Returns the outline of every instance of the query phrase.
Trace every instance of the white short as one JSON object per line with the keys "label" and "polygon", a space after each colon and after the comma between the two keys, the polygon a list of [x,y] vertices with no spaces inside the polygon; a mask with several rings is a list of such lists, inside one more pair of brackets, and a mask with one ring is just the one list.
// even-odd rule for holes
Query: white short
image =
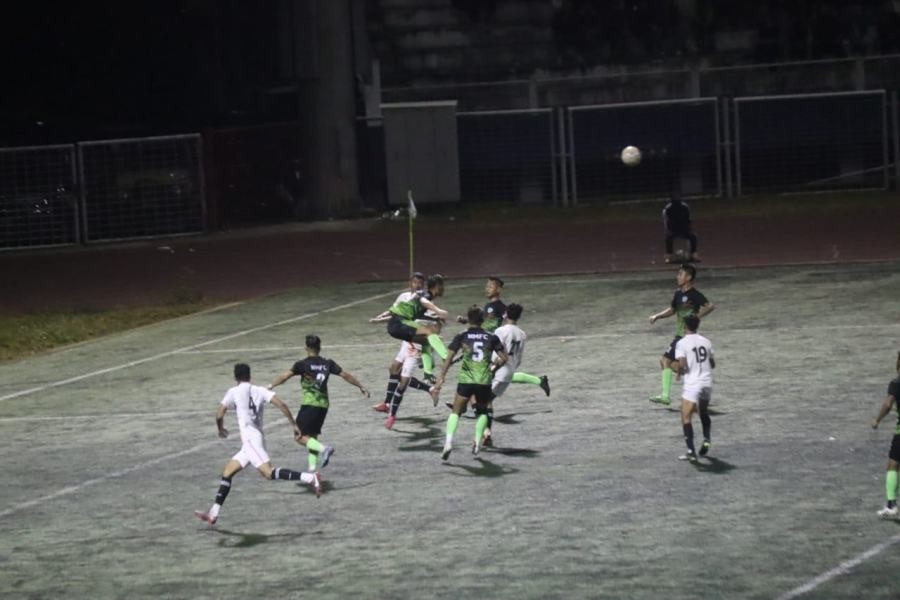
{"label": "white short", "polygon": [[514,370],[506,365],[504,365],[495,372],[492,382],[492,391],[495,396],[498,397],[502,396],[511,383],[514,374]]}
{"label": "white short", "polygon": [[418,365],[421,357],[421,349],[419,345],[403,341],[394,361],[402,364],[400,376],[403,378],[407,378],[411,377],[415,369]]}
{"label": "white short", "polygon": [[243,469],[248,463],[257,468],[270,461],[270,459],[265,447],[265,442],[262,433],[254,430],[240,433],[243,444],[239,452],[231,458],[239,463]]}
{"label": "white short", "polygon": [[696,404],[700,401],[710,402],[712,386],[700,384],[702,385],[685,386],[682,391],[682,399],[689,402]]}

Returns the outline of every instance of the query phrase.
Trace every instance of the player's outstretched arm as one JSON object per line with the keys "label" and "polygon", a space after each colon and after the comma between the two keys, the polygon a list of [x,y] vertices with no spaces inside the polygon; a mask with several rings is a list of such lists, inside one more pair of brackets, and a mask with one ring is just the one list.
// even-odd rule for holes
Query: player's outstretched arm
{"label": "player's outstretched arm", "polygon": [[276,378],[269,386],[267,386],[270,391],[275,387],[282,384],[289,379],[295,375],[291,370],[287,370]]}
{"label": "player's outstretched arm", "polygon": [[878,414],[873,421],[871,425],[873,429],[877,429],[878,426],[881,420],[887,416],[890,412],[896,400],[894,396],[889,394],[885,398],[883,401]]}
{"label": "player's outstretched arm", "polygon": [[225,406],[220,404],[217,409],[216,418],[216,422],[219,438],[226,438],[228,435],[228,430],[224,426],[224,419],[227,409]]}
{"label": "player's outstretched arm", "polygon": [[433,311],[439,318],[444,319],[450,318],[448,311],[442,309],[432,302],[424,298],[421,298],[420,302],[422,306],[429,310]]}
{"label": "player's outstretched arm", "polygon": [[371,393],[351,374],[345,370],[342,370],[339,376],[349,383],[359,388],[362,394],[369,398]]}
{"label": "player's outstretched arm", "polygon": [[289,421],[293,430],[295,440],[296,440],[303,436],[288,407],[278,396],[274,396],[271,401],[272,404],[276,406]]}
{"label": "player's outstretched arm", "polygon": [[674,310],[670,307],[663,311],[650,316],[649,319],[651,324],[660,319],[670,317],[674,314]]}
{"label": "player's outstretched arm", "polygon": [[389,311],[385,311],[374,317],[369,319],[369,323],[377,323],[384,322],[390,320],[392,313]]}

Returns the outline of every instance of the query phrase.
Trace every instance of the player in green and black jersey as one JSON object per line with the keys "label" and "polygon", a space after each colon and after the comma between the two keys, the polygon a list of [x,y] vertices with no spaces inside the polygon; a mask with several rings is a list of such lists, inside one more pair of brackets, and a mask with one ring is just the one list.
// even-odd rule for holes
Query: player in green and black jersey
{"label": "player in green and black jersey", "polygon": [[296,420],[302,435],[297,441],[307,447],[309,470],[315,471],[326,466],[335,449],[331,446],[325,445],[318,441],[329,407],[328,382],[330,375],[337,375],[349,383],[359,388],[362,394],[369,398],[369,391],[352,375],[340,367],[335,361],[320,356],[321,340],[317,335],[307,335],[305,341],[307,357],[297,362],[268,386],[270,390],[296,375],[301,377],[302,401]]}
{"label": "player in green and black jersey", "polygon": [[[484,319],[483,329],[491,334],[502,324],[506,314],[506,306],[501,299],[501,295],[504,282],[499,276],[489,276],[485,286],[485,294],[488,300],[483,309]],[[524,383],[540,386],[548,397],[550,393],[549,378],[545,375],[540,377],[522,372],[513,373],[512,383]],[[466,317],[458,316],[457,321],[461,323],[467,323]]]}
{"label": "player in green and black jersey", "polygon": [[435,401],[455,356],[461,349],[463,354],[452,412],[447,421],[445,444],[442,453],[443,461],[448,458],[452,449],[452,442],[460,417],[470,400],[474,399],[477,418],[473,451],[476,455],[480,450],[484,432],[488,422],[487,408],[492,398],[491,384],[495,370],[506,362],[508,357],[501,340],[495,335],[483,330],[484,312],[474,305],[467,313],[468,329],[455,336],[449,346],[450,353],[443,364],[441,373],[432,391]]}
{"label": "player in green and black jersey", "polygon": [[885,481],[886,499],[886,506],[877,513],[879,517],[887,519],[896,519],[900,514],[897,504],[898,488],[898,469],[900,469],[900,402],[897,401],[900,397],[900,352],[898,352],[896,367],[898,376],[890,382],[886,396],[882,403],[879,413],[872,423],[872,429],[877,428],[881,420],[887,416],[893,407],[897,406],[898,420],[889,452]]}
{"label": "player in green and black jersey", "polygon": [[649,398],[653,402],[669,405],[671,401],[669,397],[671,386],[675,373],[671,367],[675,357],[675,347],[677,343],[685,334],[685,326],[684,319],[689,315],[695,315],[702,319],[706,315],[714,310],[714,306],[693,284],[696,274],[696,268],[689,264],[683,264],[679,269],[676,277],[677,287],[672,301],[667,309],[650,317],[651,324],[657,320],[675,315],[677,323],[676,328],[676,335],[666,352],[661,356],[660,363],[662,370],[662,386],[661,395]]}
{"label": "player in green and black jersey", "polygon": [[[426,280],[426,291],[417,291],[407,299],[395,303],[389,310],[391,317],[387,324],[387,331],[393,337],[401,340],[430,346],[442,359],[446,359],[447,351],[439,335],[441,328],[441,320],[448,318],[449,313],[435,305],[433,300],[443,295],[444,287],[444,278],[438,274],[433,274]],[[430,357],[428,350],[423,347],[423,361],[426,374],[431,374],[430,364],[426,362],[426,356]],[[427,316],[428,310],[433,313],[434,317]]]}

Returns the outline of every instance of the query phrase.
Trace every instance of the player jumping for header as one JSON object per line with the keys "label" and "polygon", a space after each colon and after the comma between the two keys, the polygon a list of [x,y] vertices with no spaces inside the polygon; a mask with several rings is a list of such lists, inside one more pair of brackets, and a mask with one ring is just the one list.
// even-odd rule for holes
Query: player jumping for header
{"label": "player jumping for header", "polygon": [[[426,281],[427,291],[418,291],[408,300],[397,302],[389,309],[391,316],[387,324],[387,331],[393,337],[400,340],[430,346],[444,361],[447,356],[447,350],[439,335],[441,328],[441,320],[447,320],[449,313],[435,305],[433,299],[443,296],[444,288],[444,277],[438,274],[432,274]],[[430,353],[423,350],[422,357],[426,378],[431,372]],[[423,323],[419,321],[425,318],[428,311],[432,312],[437,320],[430,323]]]}

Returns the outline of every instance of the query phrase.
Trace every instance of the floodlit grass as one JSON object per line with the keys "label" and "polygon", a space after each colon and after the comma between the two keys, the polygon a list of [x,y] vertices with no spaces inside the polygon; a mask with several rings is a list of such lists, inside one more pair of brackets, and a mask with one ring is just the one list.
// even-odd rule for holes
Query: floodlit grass
{"label": "floodlit grass", "polygon": [[186,301],[176,301],[160,306],[133,308],[116,308],[105,311],[74,311],[16,315],[0,315],[0,361],[8,361],[37,354],[59,347],[189,314],[211,307],[212,303],[198,298]]}

